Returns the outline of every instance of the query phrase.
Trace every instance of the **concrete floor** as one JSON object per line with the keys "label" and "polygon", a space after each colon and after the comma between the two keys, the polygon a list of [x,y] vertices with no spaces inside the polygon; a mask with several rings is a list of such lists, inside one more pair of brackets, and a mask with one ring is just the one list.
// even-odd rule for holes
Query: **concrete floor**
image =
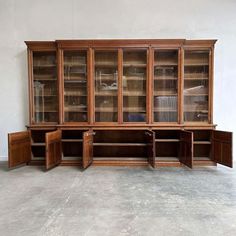
{"label": "concrete floor", "polygon": [[182,168],[161,168],[154,170],[147,168],[101,167],[91,167],[83,172],[76,167],[58,167],[45,173],[41,167],[26,166],[9,171],[3,165],[0,170],[0,235],[5,236],[52,235],[67,236],[74,235],[78,236],[89,235],[103,236],[108,235],[116,236],[121,235],[169,235],[196,235],[203,236],[210,235],[214,236],[219,235],[229,236],[236,235],[236,170],[219,166],[217,167],[200,168],[193,170]]}

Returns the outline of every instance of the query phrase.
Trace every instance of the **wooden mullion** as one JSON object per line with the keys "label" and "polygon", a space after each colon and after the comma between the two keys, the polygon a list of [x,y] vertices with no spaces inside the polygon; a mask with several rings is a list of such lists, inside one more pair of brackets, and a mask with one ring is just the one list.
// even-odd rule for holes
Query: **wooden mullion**
{"label": "wooden mullion", "polygon": [[213,89],[214,73],[214,59],[213,61],[214,55],[214,48],[213,46],[209,52],[209,76],[208,91],[209,95],[208,100],[208,120],[211,125],[213,122]]}
{"label": "wooden mullion", "polygon": [[28,60],[28,78],[29,86],[28,84],[29,100],[29,121],[31,125],[34,123],[34,102],[33,95],[34,97],[33,82],[33,52],[28,48],[27,52]]}
{"label": "wooden mullion", "polygon": [[64,121],[64,87],[64,68],[63,64],[64,64],[63,56],[63,52],[60,48],[57,52],[57,56],[58,60],[57,62],[58,70],[58,76],[57,74],[58,80],[58,93],[59,111],[59,124],[62,124]]}
{"label": "wooden mullion", "polygon": [[148,69],[147,76],[148,74],[147,81],[147,92],[146,96],[147,106],[147,123],[150,124],[153,122],[153,87],[154,89],[153,68],[154,52],[151,47],[152,46],[150,46],[147,52],[147,61]]}
{"label": "wooden mullion", "polygon": [[184,86],[184,49],[181,47],[178,52],[178,78],[179,76],[178,85],[178,122],[179,124],[183,124],[184,122],[184,118],[183,120],[184,114],[183,116],[184,110],[184,92],[183,94]]}
{"label": "wooden mullion", "polygon": [[118,49],[118,123],[121,124],[123,123],[123,85],[122,81],[123,77],[123,51],[122,49]]}
{"label": "wooden mullion", "polygon": [[94,50],[91,48],[89,48],[89,55],[88,60],[89,58],[88,70],[89,74],[88,75],[88,81],[89,95],[88,93],[89,99],[89,124],[93,124],[95,121],[95,113],[94,104],[95,106],[94,99],[95,99],[94,94],[94,90],[95,86],[94,81]]}

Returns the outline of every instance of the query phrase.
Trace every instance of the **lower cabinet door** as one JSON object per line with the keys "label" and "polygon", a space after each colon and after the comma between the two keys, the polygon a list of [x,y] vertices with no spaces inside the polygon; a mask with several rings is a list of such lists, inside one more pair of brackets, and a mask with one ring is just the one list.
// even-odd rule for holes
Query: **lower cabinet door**
{"label": "lower cabinet door", "polygon": [[148,160],[148,163],[154,168],[156,167],[155,162],[156,151],[155,150],[155,133],[152,131],[145,131],[147,143]]}
{"label": "lower cabinet door", "polygon": [[8,164],[9,168],[15,167],[20,165],[23,164],[27,164],[31,159],[31,148],[30,131],[24,131],[20,132],[12,133],[8,134]]}
{"label": "lower cabinet door", "polygon": [[83,133],[83,155],[82,166],[84,169],[88,167],[92,164],[93,160],[93,137],[94,133],[92,131],[88,131]]}
{"label": "lower cabinet door", "polygon": [[62,154],[61,135],[61,130],[57,130],[55,131],[54,131],[46,133],[45,137],[46,143],[46,168],[47,170],[52,168],[60,164],[62,158]]}
{"label": "lower cabinet door", "polygon": [[232,168],[233,166],[232,144],[233,134],[232,132],[220,131],[215,130],[213,131],[212,132],[212,160],[218,163]]}
{"label": "lower cabinet door", "polygon": [[180,131],[180,146],[179,159],[181,163],[191,168],[193,167],[193,133],[189,131]]}

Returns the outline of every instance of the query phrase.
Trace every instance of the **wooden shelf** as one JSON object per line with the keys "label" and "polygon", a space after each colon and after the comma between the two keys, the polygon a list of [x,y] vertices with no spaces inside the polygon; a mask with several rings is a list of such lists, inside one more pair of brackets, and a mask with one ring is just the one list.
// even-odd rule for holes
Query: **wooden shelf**
{"label": "wooden shelf", "polygon": [[40,65],[33,65],[33,68],[49,68],[56,67],[56,64],[44,64]]}
{"label": "wooden shelf", "polygon": [[178,142],[181,140],[179,139],[155,139],[155,142]]}
{"label": "wooden shelf", "polygon": [[146,67],[147,67],[147,66],[146,62],[145,64],[141,63],[143,64],[136,62],[138,63],[123,63],[123,67],[135,67],[139,68],[142,67],[140,68]]}
{"label": "wooden shelf", "polygon": [[156,112],[178,112],[177,107],[176,109],[168,108],[164,107],[166,108],[162,108],[158,107],[160,108],[155,108],[153,109],[155,113]]}
{"label": "wooden shelf", "polygon": [[154,67],[164,67],[162,66],[166,67],[169,67],[178,66],[178,62],[172,61],[159,61],[161,62],[156,62],[154,63]]}
{"label": "wooden shelf", "polygon": [[208,157],[193,157],[193,160],[196,161],[207,161],[212,160]]}
{"label": "wooden shelf", "polygon": [[208,96],[208,94],[206,93],[202,94],[200,93],[198,94],[184,94],[185,97],[189,97],[202,96]]}
{"label": "wooden shelf", "polygon": [[178,80],[178,78],[173,76],[156,76],[155,75],[154,80],[161,81],[172,81],[175,80],[173,81]]}
{"label": "wooden shelf", "polygon": [[113,107],[103,107],[101,108],[95,108],[95,112],[111,112],[114,113],[112,112],[117,113],[117,108],[114,109]]}
{"label": "wooden shelf", "polygon": [[194,144],[200,145],[201,144],[211,144],[211,142],[209,141],[194,141]]}
{"label": "wooden shelf", "polygon": [[128,96],[126,97],[133,96],[138,96],[136,97],[142,96],[146,97],[146,94],[141,92],[123,92],[123,96]]}
{"label": "wooden shelf", "polygon": [[30,144],[32,145],[30,146],[43,146],[43,148],[46,144],[43,142],[34,142]]}
{"label": "wooden shelf", "polygon": [[62,139],[62,142],[83,142],[83,139]]}
{"label": "wooden shelf", "polygon": [[166,90],[164,91],[165,90],[156,92],[154,90],[154,96],[177,96],[177,92],[174,92]]}
{"label": "wooden shelf", "polygon": [[77,80],[67,79],[69,80],[65,79],[64,82],[65,83],[83,83],[83,84],[87,83],[87,80]]}
{"label": "wooden shelf", "polygon": [[155,160],[157,161],[161,161],[168,162],[168,161],[173,162],[174,161],[179,162],[179,158],[177,157],[162,157],[156,156]]}
{"label": "wooden shelf", "polygon": [[146,112],[146,109],[141,107],[123,107],[123,112],[142,112],[142,113]]}
{"label": "wooden shelf", "polygon": [[65,62],[64,60],[64,67],[86,67],[87,65],[87,64],[75,62]]}
{"label": "wooden shelf", "polygon": [[147,144],[145,143],[93,143],[93,146],[136,146],[134,147],[143,146],[147,146]]}

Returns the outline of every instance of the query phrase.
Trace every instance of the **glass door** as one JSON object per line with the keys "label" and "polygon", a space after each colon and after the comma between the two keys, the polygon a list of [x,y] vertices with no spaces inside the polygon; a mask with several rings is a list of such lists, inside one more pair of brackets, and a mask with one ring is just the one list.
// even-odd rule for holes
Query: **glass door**
{"label": "glass door", "polygon": [[103,51],[99,50],[95,50],[95,90],[95,122],[118,122],[118,107],[117,109],[118,103],[118,51],[112,51],[106,50]]}
{"label": "glass door", "polygon": [[64,122],[88,122],[87,109],[87,50],[82,50],[80,51],[64,51]]}
{"label": "glass door", "polygon": [[33,122],[37,123],[54,122],[58,122],[58,98],[57,75],[56,52],[52,51],[47,52],[33,52]]}
{"label": "glass door", "polygon": [[153,88],[154,94],[153,104],[154,114],[154,122],[178,122],[178,50],[155,50],[154,53],[154,90]]}
{"label": "glass door", "polygon": [[208,102],[209,70],[209,50],[186,50],[184,54],[184,122],[208,122]]}
{"label": "glass door", "polygon": [[147,54],[146,50],[124,50],[123,55],[123,82],[122,80],[123,88],[123,122],[146,122],[146,89],[147,67]]}

